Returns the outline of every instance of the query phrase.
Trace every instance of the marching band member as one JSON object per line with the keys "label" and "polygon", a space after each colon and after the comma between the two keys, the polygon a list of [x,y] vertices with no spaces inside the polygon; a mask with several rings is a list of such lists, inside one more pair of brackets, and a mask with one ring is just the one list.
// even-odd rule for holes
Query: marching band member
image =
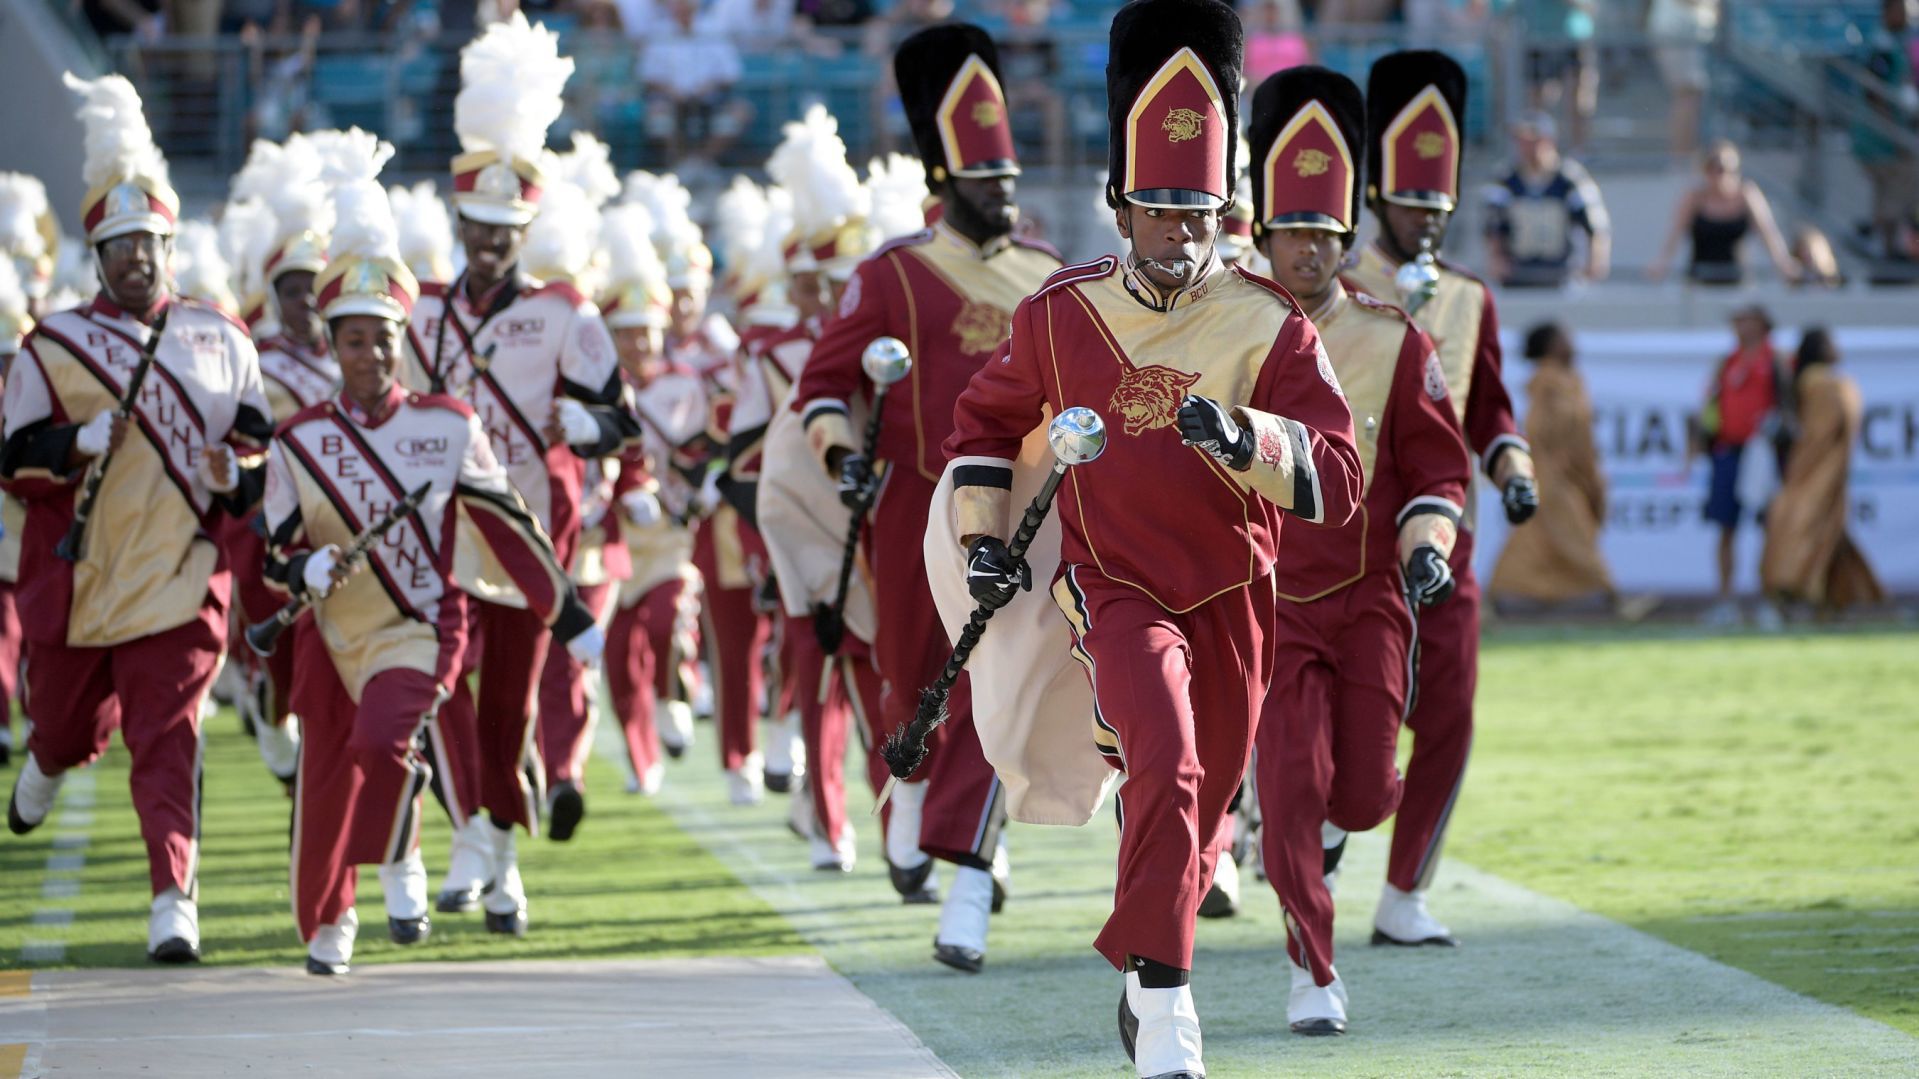
{"label": "marching band member", "polygon": [[[301,636],[295,698],[306,729],[300,752],[291,882],[298,930],[309,947],[307,970],[320,976],[346,973],[358,931],[354,904],[357,865],[378,864],[392,941],[415,944],[429,934],[427,876],[418,848],[420,798],[430,771],[415,742],[458,678],[465,604],[450,575],[459,541],[481,541],[571,655],[593,659],[603,643],[596,625],[558,564],[553,548],[513,487],[475,411],[453,396],[407,392],[396,381],[417,284],[398,256],[396,229],[385,192],[369,177],[341,189],[330,262],[316,282],[316,303],[344,376],[338,397],[300,411],[280,427],[270,460],[265,512],[272,539],[270,575],[284,589],[313,603],[315,631]],[[369,545],[365,562],[347,560],[342,553],[423,487],[419,503]]]}
{"label": "marching band member", "polygon": [[1220,211],[1232,201],[1242,34],[1238,17],[1220,0],[1134,0],[1113,21],[1108,76],[1112,170],[1106,195],[1131,252],[1060,270],[1014,313],[1011,343],[979,370],[960,399],[946,448],[969,590],[983,606],[1002,606],[1031,584],[1030,567],[1010,556],[1013,468],[1022,440],[1051,413],[1082,404],[1102,410],[1108,425],[1104,456],[1069,475],[1060,489],[1061,566],[1051,586],[1094,690],[1092,741],[1125,776],[1118,797],[1121,835],[1114,911],[1094,946],[1126,976],[1119,1010],[1121,1035],[1140,1076],[1203,1076],[1201,1031],[1188,984],[1196,912],[1214,873],[1217,834],[1247,763],[1274,649],[1272,571],[1297,523],[1339,528],[1353,516],[1362,483],[1350,416],[1315,330],[1283,288],[1222,266],[1216,249]]}
{"label": "marching band member", "polygon": [[[1366,91],[1369,137],[1367,200],[1380,225],[1378,239],[1363,249],[1345,279],[1355,290],[1405,307],[1434,342],[1452,405],[1466,438],[1486,474],[1501,490],[1506,517],[1515,526],[1530,518],[1539,505],[1530,451],[1517,429],[1501,374],[1501,350],[1491,288],[1464,270],[1437,257],[1458,198],[1466,77],[1457,63],[1440,52],[1417,51],[1389,54],[1373,64]],[[1463,780],[1471,739],[1479,634],[1480,589],[1472,567],[1473,534],[1468,513],[1448,561],[1457,588],[1453,600],[1424,614],[1419,624],[1420,658],[1415,702],[1405,720],[1414,742],[1393,834],[1387,877],[1375,918],[1374,944],[1452,946],[1454,937],[1425,907],[1446,827]]]}
{"label": "marching band member", "polygon": [[623,391],[641,426],[642,438],[621,453],[613,500],[630,565],[630,575],[621,583],[608,634],[607,684],[628,751],[631,793],[655,794],[663,783],[662,726],[674,732],[664,746],[677,758],[692,738],[692,709],[685,696],[681,673],[698,617],[699,576],[692,564],[693,538],[689,522],[694,514],[709,408],[704,384],[697,373],[669,362],[663,342],[673,296],[652,241],[652,217],[640,203],[622,203],[604,213],[601,235],[607,258],[607,295],[602,309],[619,353]]}
{"label": "marching band member", "polygon": [[[617,451],[631,428],[619,415],[617,363],[613,345],[594,305],[571,286],[527,278],[519,264],[526,226],[536,214],[543,177],[538,164],[547,126],[561,113],[560,92],[574,65],[558,54],[557,37],[516,12],[462,50],[462,89],[455,103],[455,126],[466,152],[453,160],[453,198],[467,259],[464,271],[448,285],[424,285],[408,335],[408,386],[455,395],[472,407],[520,495],[565,564],[578,544],[585,461]],[[469,596],[466,671],[478,670],[476,693],[461,678],[431,731],[441,791],[457,828],[452,858],[435,907],[445,913],[485,907],[488,930],[523,935],[528,916],[512,827],[538,831],[544,781],[533,725],[537,683],[549,642],[548,625],[480,543],[460,544],[455,577]]]}
{"label": "marching band member", "polygon": [[[6,264],[0,268],[0,387],[4,386],[6,370],[32,328],[35,314],[44,314],[59,236],[42,182],[36,178],[22,173],[0,173],[0,261]],[[0,699],[0,767],[10,763],[14,746],[11,724],[19,683],[24,641],[15,599],[21,529],[25,518],[24,506],[9,493],[0,493]]]}
{"label": "marching band member", "polygon": [[[873,644],[883,684],[881,736],[910,723],[921,688],[936,680],[951,647],[933,603],[920,543],[944,460],[941,447],[954,425],[954,403],[1007,337],[1012,309],[1060,264],[1051,249],[1016,237],[1015,176],[1019,173],[994,42],[978,27],[955,23],[922,31],[903,41],[894,57],[895,74],[930,184],[941,203],[938,223],[893,242],[859,265],[801,375],[796,400],[812,448],[850,506],[877,488],[866,552],[879,611]],[[990,914],[999,889],[991,872],[1004,819],[1002,790],[973,733],[969,681],[961,679],[951,699],[951,720],[939,734],[925,771],[898,787],[889,817],[886,850],[894,886],[908,902],[931,899],[932,857],[957,866],[935,939],[935,960],[967,972],[982,969]],[[882,335],[903,341],[914,362],[908,379],[892,390],[873,460],[868,460],[849,417],[852,401],[871,392],[860,361],[867,344]]]}
{"label": "marching band member", "polygon": [[1364,480],[1364,502],[1347,526],[1290,531],[1274,572],[1277,588],[1275,667],[1256,740],[1255,787],[1261,802],[1263,864],[1284,909],[1293,978],[1287,1013],[1293,1032],[1312,1035],[1344,1033],[1347,992],[1332,964],[1333,905],[1328,885],[1349,832],[1374,828],[1392,815],[1401,794],[1395,754],[1399,723],[1407,702],[1420,608],[1443,602],[1453,587],[1447,559],[1456,536],[1471,466],[1432,342],[1400,310],[1342,287],[1336,273],[1357,229],[1365,129],[1361,91],[1344,75],[1309,65],[1270,77],[1254,94],[1250,124],[1254,229],[1276,281],[1293,295],[1319,332],[1351,413]]}
{"label": "marching band member", "polygon": [[[258,475],[242,472],[234,448],[258,453],[272,432],[255,351],[242,325],[209,307],[169,295],[167,266],[179,205],[131,84],[117,74],[88,82],[69,76],[88,135],[81,212],[101,288],[91,304],[50,315],[35,328],[6,382],[0,478],[26,505],[17,600],[32,657],[26,680],[35,723],[9,805],[9,828],[22,835],[45,821],[65,773],[97,759],[117,722],[131,756],[130,789],[147,849],[152,894],[147,954],[159,962],[196,962],[200,954],[198,919],[200,709],[224,653],[231,577],[221,549],[211,538],[216,508],[241,516],[257,495]],[[62,543],[83,506],[92,513],[76,546]],[[137,372],[144,372],[136,401],[121,402]],[[98,477],[91,496],[79,491],[90,473]]]}

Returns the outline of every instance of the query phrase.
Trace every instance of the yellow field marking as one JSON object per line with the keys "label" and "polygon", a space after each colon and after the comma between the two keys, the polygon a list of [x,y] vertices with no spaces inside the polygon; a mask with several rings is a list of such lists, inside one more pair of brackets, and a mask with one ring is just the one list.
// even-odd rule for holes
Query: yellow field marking
{"label": "yellow field marking", "polygon": [[0,1044],[0,1077],[7,1079],[16,1079],[21,1075],[28,1046],[24,1044]]}
{"label": "yellow field marking", "polygon": [[23,997],[29,996],[31,991],[31,971],[11,971],[9,972],[0,972],[0,999]]}

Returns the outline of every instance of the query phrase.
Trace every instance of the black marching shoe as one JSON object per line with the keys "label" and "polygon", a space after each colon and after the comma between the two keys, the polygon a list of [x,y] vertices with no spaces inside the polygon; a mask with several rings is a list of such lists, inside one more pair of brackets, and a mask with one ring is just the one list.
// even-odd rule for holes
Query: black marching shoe
{"label": "black marching shoe", "polygon": [[1125,987],[1123,984],[1118,1005],[1118,1025],[1121,1042],[1130,1061],[1135,1059],[1135,1048],[1137,1037],[1138,1019],[1129,1006]]}
{"label": "black marching shoe", "polygon": [[1315,1018],[1292,1023],[1289,1028],[1293,1034],[1304,1036],[1337,1036],[1346,1034],[1346,1025],[1344,1021],[1331,1018]]}
{"label": "black marching shoe", "polygon": [[149,953],[149,959],[154,962],[173,965],[196,963],[202,961],[198,947],[182,937],[171,937],[161,943]]}
{"label": "black marching shoe", "polygon": [[19,813],[17,805],[17,796],[10,796],[7,813],[8,827],[11,833],[15,835],[26,835],[38,827],[41,822],[29,822]]}
{"label": "black marching shoe", "polygon": [[764,776],[764,785],[767,790],[779,794],[791,794],[796,787],[791,772],[783,773],[766,772]]}
{"label": "black marching shoe", "polygon": [[956,945],[940,943],[936,938],[934,945],[934,960],[949,967],[966,973],[977,974],[983,970],[984,952]]}
{"label": "black marching shoe", "polygon": [[429,918],[423,916],[419,918],[388,918],[390,940],[396,945],[409,946],[424,942],[431,934],[431,923]]}
{"label": "black marching shoe", "polygon": [[488,932],[497,934],[523,937],[527,934],[528,924],[527,914],[523,908],[509,913],[497,913],[490,911],[485,912],[485,927]]}
{"label": "black marching shoe", "polygon": [[350,967],[345,963],[332,964],[310,956],[306,960],[306,970],[310,975],[323,976],[342,976],[349,973]]}
{"label": "black marching shoe", "polygon": [[480,887],[462,891],[450,889],[440,892],[436,898],[435,910],[442,913],[469,913],[479,908],[483,891]]}
{"label": "black marching shoe", "polygon": [[550,803],[550,825],[548,830],[550,838],[558,843],[570,840],[586,814],[586,809],[583,795],[577,784],[572,781],[563,781],[556,785]]}
{"label": "black marching shoe", "polygon": [[938,890],[928,884],[934,868],[934,860],[929,858],[919,866],[909,869],[902,869],[888,862],[889,875],[893,887],[901,897],[903,904],[912,905],[938,904],[940,900]]}

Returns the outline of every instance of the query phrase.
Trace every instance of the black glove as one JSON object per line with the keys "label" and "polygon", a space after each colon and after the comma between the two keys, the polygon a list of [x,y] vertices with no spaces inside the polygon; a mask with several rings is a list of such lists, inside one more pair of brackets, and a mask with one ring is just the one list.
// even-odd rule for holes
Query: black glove
{"label": "black glove", "polygon": [[812,612],[812,624],[815,637],[825,655],[831,657],[837,654],[844,637],[844,622],[841,613],[828,604],[821,602],[814,605]]}
{"label": "black glove", "polygon": [[1254,442],[1250,432],[1240,427],[1231,416],[1230,409],[1211,399],[1194,395],[1187,395],[1176,414],[1183,444],[1201,448],[1226,467],[1236,471],[1245,471],[1250,466],[1254,451]]}
{"label": "black glove", "polygon": [[1519,525],[1533,517],[1539,506],[1537,487],[1534,479],[1524,476],[1513,476],[1505,484],[1502,491],[1502,500],[1505,513],[1510,524]]}
{"label": "black glove", "polygon": [[1421,606],[1430,607],[1443,602],[1452,595],[1456,583],[1448,562],[1441,556],[1437,549],[1429,545],[1421,545],[1414,549],[1404,569],[1405,582],[1412,599]]}
{"label": "black glove", "polygon": [[979,605],[988,610],[996,610],[1012,601],[1016,589],[1031,591],[1031,570],[1024,559],[1015,559],[1004,540],[991,536],[980,536],[969,547],[966,573],[969,592]]}
{"label": "black glove", "polygon": [[858,513],[869,504],[876,482],[870,463],[864,455],[856,452],[844,455],[839,468],[838,492],[841,502],[848,508]]}

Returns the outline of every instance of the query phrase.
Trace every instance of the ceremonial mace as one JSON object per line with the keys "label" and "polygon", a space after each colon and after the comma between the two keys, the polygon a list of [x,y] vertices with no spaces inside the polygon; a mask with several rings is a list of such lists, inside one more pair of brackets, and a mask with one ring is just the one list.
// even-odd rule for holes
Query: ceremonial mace
{"label": "ceremonial mace", "polygon": [[[948,719],[947,704],[951,689],[977,645],[995,609],[981,605],[975,609],[937,680],[923,691],[913,720],[886,740],[881,750],[891,775],[879,797],[875,812],[886,802],[897,782],[913,774],[927,758],[929,736]],[[1073,407],[1062,411],[1048,426],[1047,438],[1055,458],[1054,466],[1028,508],[1009,546],[1010,562],[1022,559],[1048,514],[1058,487],[1069,467],[1086,464],[1100,456],[1108,443],[1103,419],[1091,408]]]}
{"label": "ceremonial mace", "polygon": [[1436,295],[1440,281],[1437,259],[1432,250],[1432,239],[1424,235],[1420,242],[1420,250],[1411,261],[1402,264],[1394,274],[1394,284],[1403,308],[1408,315],[1414,315]]}
{"label": "ceremonial mace", "polygon": [[[392,528],[416,509],[432,487],[429,483],[423,483],[392,508],[379,520],[355,536],[336,565],[336,578],[342,578],[367,557],[368,550]],[[278,639],[314,602],[313,591],[307,590],[284,606],[271,617],[247,628],[244,635],[249,647],[258,655],[264,657],[274,654]]]}
{"label": "ceremonial mace", "polygon": [[[69,562],[78,562],[83,556],[83,547],[88,523],[105,473],[112,460],[115,450],[110,447],[99,457],[88,474],[67,532],[56,547],[57,557]],[[171,310],[169,305],[161,310],[144,345],[115,413],[121,419],[130,420],[137,399],[148,373],[154,362]]]}
{"label": "ceremonial mace", "polygon": [[[870,466],[874,460],[887,392],[891,386],[907,377],[912,367],[912,358],[904,343],[890,335],[873,339],[862,354],[862,369],[875,385],[873,405],[864,432],[864,455]],[[830,606],[815,609],[814,631],[825,655],[828,668],[844,637],[844,611],[863,523],[877,489],[875,483],[864,493],[853,513],[843,548],[842,559],[834,600]],[[821,693],[826,691],[826,680],[822,677]]]}

